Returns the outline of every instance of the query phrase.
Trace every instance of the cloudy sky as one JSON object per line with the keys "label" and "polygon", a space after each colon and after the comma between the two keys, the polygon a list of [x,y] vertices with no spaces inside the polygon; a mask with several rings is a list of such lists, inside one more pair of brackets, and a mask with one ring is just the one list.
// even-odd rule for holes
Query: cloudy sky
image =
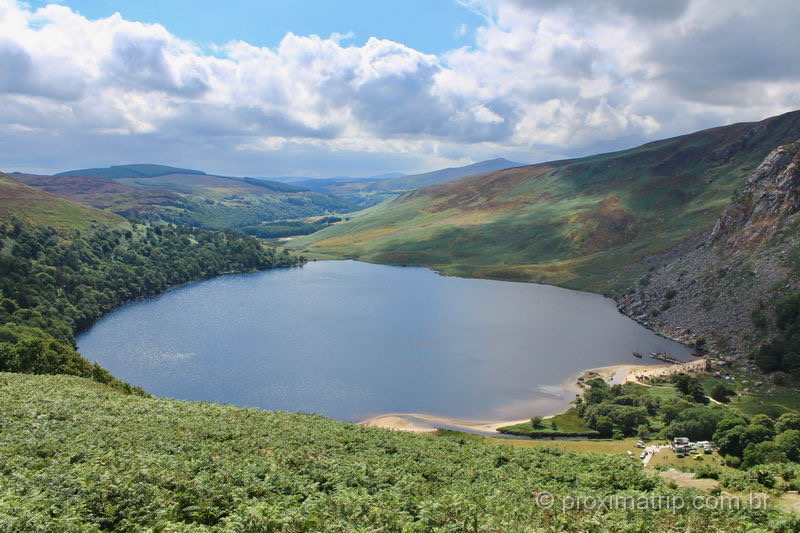
{"label": "cloudy sky", "polygon": [[607,151],[727,123],[759,119],[800,108],[800,3],[796,0],[354,0],[64,0],[59,2],[0,0],[0,169],[43,172],[135,162],[163,163],[234,175],[275,176],[368,175],[394,171],[417,172],[499,157],[529,162]]}

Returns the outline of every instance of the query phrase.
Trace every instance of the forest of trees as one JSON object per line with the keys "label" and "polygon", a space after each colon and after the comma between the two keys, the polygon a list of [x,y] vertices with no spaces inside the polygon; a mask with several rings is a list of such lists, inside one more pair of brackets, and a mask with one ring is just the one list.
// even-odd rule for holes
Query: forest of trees
{"label": "forest of trees", "polygon": [[175,226],[133,224],[131,230],[103,228],[61,236],[54,228],[26,225],[16,218],[0,226],[0,371],[44,373],[65,373],[93,378],[103,382],[115,381],[107,372],[79,356],[75,350],[75,335],[115,307],[130,300],[157,295],[174,286],[230,272],[242,272],[301,265],[304,259],[265,246],[255,238],[231,232],[222,232]]}
{"label": "forest of trees", "polygon": [[694,441],[703,440],[714,441],[730,466],[750,467],[765,464],[800,462],[800,414],[785,413],[775,419],[762,413],[751,417],[721,405],[710,405],[697,378],[677,373],[671,380],[681,397],[677,399],[670,397],[658,398],[648,394],[648,389],[634,384],[608,386],[603,380],[593,380],[577,403],[577,410],[589,427],[597,431],[603,437],[637,436],[644,439],[654,438],[669,439],[676,437],[687,437]]}
{"label": "forest of trees", "polygon": [[766,372],[782,371],[800,377],[800,292],[780,299],[774,307],[775,317],[775,329],[778,333],[772,341],[761,346],[753,355],[755,363]]}

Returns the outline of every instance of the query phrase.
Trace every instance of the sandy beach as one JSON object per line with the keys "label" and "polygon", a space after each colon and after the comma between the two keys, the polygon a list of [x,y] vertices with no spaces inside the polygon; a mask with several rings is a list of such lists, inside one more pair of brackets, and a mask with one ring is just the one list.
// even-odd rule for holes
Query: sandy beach
{"label": "sandy beach", "polygon": [[529,421],[529,419],[497,421],[470,421],[433,415],[414,413],[399,413],[378,415],[359,422],[359,425],[420,433],[433,433],[439,428],[452,428],[475,432],[490,433],[497,433],[497,429],[504,426],[517,424]]}
{"label": "sandy beach", "polygon": [[[419,413],[388,413],[374,416],[359,422],[358,425],[418,433],[432,433],[441,428],[456,429],[487,434],[498,434],[497,428],[527,422],[529,418],[513,420],[471,421]],[[588,381],[599,378],[611,384],[621,384],[629,382],[642,382],[651,378],[668,376],[678,373],[693,373],[705,371],[707,364],[706,359],[699,359],[680,364],[666,364],[648,365],[622,364],[586,370],[563,386],[578,393]],[[550,413],[542,417],[546,419],[560,413]]]}

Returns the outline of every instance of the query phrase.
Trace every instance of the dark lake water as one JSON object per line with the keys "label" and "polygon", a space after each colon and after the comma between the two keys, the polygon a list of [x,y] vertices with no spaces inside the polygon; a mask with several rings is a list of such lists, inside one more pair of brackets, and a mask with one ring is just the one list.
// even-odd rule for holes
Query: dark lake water
{"label": "dark lake water", "polygon": [[562,386],[583,370],[620,363],[652,364],[654,359],[633,359],[631,352],[667,351],[682,359],[688,359],[688,348],[660,337],[618,313],[612,301],[601,296],[542,285],[444,277],[426,269],[383,266],[349,261],[311,262],[304,267],[222,277],[176,289],[154,299],[128,304],[108,315],[78,339],[80,352],[117,376],[158,396],[230,403],[273,410],[316,412],[345,421],[355,421],[379,413],[427,413],[474,420],[515,419],[562,408],[575,394]]}

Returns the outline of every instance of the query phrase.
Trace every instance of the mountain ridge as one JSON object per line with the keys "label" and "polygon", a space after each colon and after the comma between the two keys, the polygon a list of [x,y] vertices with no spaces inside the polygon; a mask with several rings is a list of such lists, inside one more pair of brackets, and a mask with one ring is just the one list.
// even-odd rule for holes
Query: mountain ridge
{"label": "mountain ridge", "polygon": [[208,174],[203,171],[169,166],[165,165],[145,163],[137,163],[133,164],[114,165],[107,167],[102,167],[71,170],[54,174],[54,176],[81,176],[114,179],[125,178],[156,177],[169,174],[192,174],[203,175]]}
{"label": "mountain ridge", "polygon": [[488,171],[510,168],[522,165],[502,158],[495,158],[460,167],[451,167],[428,172],[391,178],[376,177],[368,178],[326,178],[302,180],[291,183],[308,187],[315,191],[336,195],[355,202],[362,208],[369,207],[398,194],[421,187],[449,181]]}
{"label": "mountain ridge", "polygon": [[552,283],[574,288],[606,292],[628,286],[641,276],[641,267],[634,267],[645,257],[662,253],[710,227],[748,176],[772,149],[800,138],[800,112],[796,111],[755,122],[716,127],[616,152],[537,164],[482,174],[411,191],[356,215],[351,220],[291,242],[288,246],[324,256],[345,257],[384,263],[423,265],[454,275]]}
{"label": "mountain ridge", "polygon": [[134,164],[95,169],[69,171],[51,176],[15,174],[15,178],[28,184],[92,207],[110,210],[121,215],[153,222],[159,221],[215,229],[241,228],[267,221],[324,215],[338,211],[349,211],[355,207],[352,203],[334,196],[289,184],[248,177],[217,176],[203,171],[149,164]]}

